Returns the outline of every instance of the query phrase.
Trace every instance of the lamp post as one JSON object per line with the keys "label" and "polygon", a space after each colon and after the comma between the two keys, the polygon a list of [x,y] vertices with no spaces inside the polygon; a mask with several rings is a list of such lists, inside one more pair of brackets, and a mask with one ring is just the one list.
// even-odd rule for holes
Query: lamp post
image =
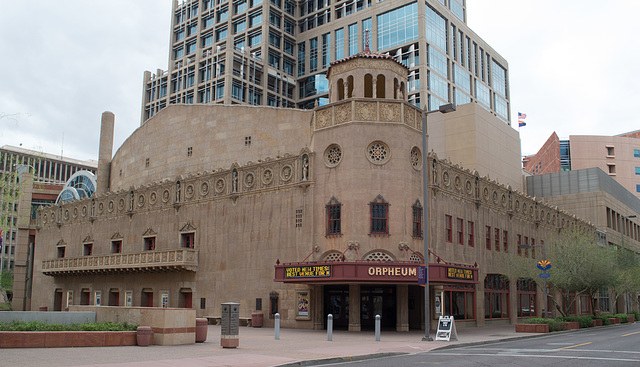
{"label": "lamp post", "polygon": [[425,275],[424,308],[425,335],[422,340],[425,341],[434,341],[430,336],[430,318],[429,305],[430,301],[429,294],[429,241],[428,204],[428,185],[427,162],[427,115],[438,112],[443,114],[456,111],[456,106],[453,104],[447,104],[445,105],[441,105],[438,110],[426,111],[423,110],[422,119],[422,156],[423,186],[423,232]]}
{"label": "lamp post", "polygon": [[[543,318],[548,318],[548,296],[547,279],[545,276],[543,279],[544,296],[545,294],[544,302],[544,306],[543,308],[544,312],[543,314]],[[533,245],[526,243],[527,244],[522,244],[518,245],[519,250],[520,249],[528,249],[537,247],[541,247],[542,249],[542,255],[543,259],[541,260],[545,261],[546,259],[546,247],[544,243],[542,243],[539,245]]]}

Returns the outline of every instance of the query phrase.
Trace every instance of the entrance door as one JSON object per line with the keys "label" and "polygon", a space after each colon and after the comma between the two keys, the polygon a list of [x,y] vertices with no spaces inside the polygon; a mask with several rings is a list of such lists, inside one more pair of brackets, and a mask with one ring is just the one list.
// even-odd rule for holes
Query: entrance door
{"label": "entrance door", "polygon": [[324,286],[324,323],[326,329],[327,315],[329,314],[333,314],[333,321],[334,329],[348,329],[349,319],[349,293],[347,285],[342,285],[338,286]]}
{"label": "entrance door", "polygon": [[375,329],[375,315],[381,315],[381,327],[385,329],[390,329],[395,330],[396,326],[396,301],[395,286],[361,286],[361,329]]}
{"label": "entrance door", "polygon": [[58,289],[56,289],[54,299],[54,311],[61,311],[62,309],[63,299],[63,295],[62,290]]}

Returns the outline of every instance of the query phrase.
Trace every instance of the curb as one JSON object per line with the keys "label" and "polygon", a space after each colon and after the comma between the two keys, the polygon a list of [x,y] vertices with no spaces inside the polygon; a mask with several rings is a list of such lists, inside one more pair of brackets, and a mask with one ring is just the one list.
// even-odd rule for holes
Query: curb
{"label": "curb", "polygon": [[330,364],[339,363],[358,361],[373,359],[377,359],[381,358],[390,357],[402,355],[407,355],[410,353],[398,353],[390,352],[388,353],[379,353],[360,355],[354,356],[334,357],[323,359],[309,360],[305,360],[274,365],[280,367],[307,366],[314,366]]}

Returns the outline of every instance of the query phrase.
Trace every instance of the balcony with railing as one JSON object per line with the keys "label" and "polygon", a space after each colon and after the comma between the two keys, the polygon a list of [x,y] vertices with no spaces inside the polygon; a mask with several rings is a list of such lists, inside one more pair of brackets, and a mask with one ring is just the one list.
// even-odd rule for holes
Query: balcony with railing
{"label": "balcony with railing", "polygon": [[198,251],[193,249],[182,248],[176,249],[110,254],[94,256],[86,256],[71,258],[59,258],[42,260],[42,272],[46,275],[52,276],[61,275],[102,274],[127,273],[197,271],[198,263]]}

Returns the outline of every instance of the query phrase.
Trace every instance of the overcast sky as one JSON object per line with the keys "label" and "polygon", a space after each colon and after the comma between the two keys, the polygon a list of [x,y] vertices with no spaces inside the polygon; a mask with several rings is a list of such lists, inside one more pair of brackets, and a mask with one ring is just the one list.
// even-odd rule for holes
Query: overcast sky
{"label": "overcast sky", "polygon": [[[97,159],[100,118],[102,111],[113,111],[116,117],[114,150],[140,125],[143,71],[167,68],[171,0],[112,0],[106,1],[66,0],[0,1],[0,143],[28,148],[79,159]],[[517,129],[517,112],[527,113],[526,126],[520,129],[523,154],[534,154],[554,130],[562,138],[571,134],[612,135],[640,129],[635,111],[639,99],[638,74],[640,43],[637,39],[637,16],[640,12],[640,0],[611,0],[606,4],[590,0],[467,0],[468,25],[509,62],[512,125]]]}

